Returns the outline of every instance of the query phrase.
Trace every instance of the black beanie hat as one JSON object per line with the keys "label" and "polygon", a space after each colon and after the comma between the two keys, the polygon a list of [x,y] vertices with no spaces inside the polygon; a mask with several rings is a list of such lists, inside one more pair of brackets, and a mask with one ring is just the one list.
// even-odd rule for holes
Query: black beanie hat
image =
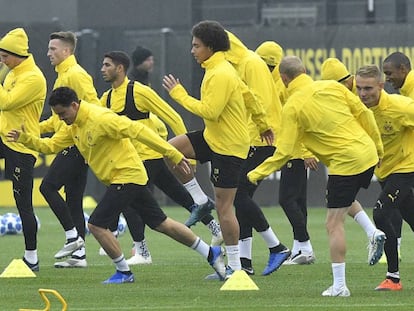
{"label": "black beanie hat", "polygon": [[133,53],[132,52],[132,57],[133,65],[136,66],[140,65],[141,63],[145,61],[148,57],[153,55],[151,51],[141,46],[137,46]]}

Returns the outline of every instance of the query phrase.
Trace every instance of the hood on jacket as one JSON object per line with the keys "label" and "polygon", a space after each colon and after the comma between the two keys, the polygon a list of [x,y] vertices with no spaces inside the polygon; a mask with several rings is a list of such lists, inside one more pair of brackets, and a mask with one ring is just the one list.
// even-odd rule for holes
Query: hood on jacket
{"label": "hood on jacket", "polygon": [[229,37],[230,43],[230,48],[229,50],[225,52],[225,56],[228,61],[234,64],[238,64],[240,60],[248,54],[249,50],[241,41],[241,40],[237,38],[234,34],[227,30],[226,31]]}

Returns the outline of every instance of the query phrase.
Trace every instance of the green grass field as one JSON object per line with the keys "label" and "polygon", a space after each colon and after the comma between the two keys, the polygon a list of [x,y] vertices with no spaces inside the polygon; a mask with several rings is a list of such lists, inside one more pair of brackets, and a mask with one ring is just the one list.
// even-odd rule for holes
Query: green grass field
{"label": "green grass field", "polygon": [[[332,283],[331,271],[324,225],[325,217],[325,208],[309,208],[309,228],[317,260],[315,264],[307,266],[283,266],[270,276],[264,277],[260,275],[267,261],[268,252],[262,239],[256,234],[254,238],[253,261],[256,274],[252,279],[260,289],[256,291],[220,291],[221,282],[204,280],[205,276],[213,271],[204,259],[195,252],[158,233],[148,230],[146,237],[153,259],[153,265],[131,267],[137,280],[133,284],[113,285],[104,285],[100,283],[114,272],[114,267],[109,259],[98,255],[99,246],[92,236],[88,236],[86,241],[87,249],[88,269],[57,269],[53,267],[55,253],[64,244],[64,233],[49,208],[37,208],[36,212],[42,222],[38,237],[38,247],[40,259],[40,271],[35,278],[0,278],[0,311],[27,309],[43,309],[44,305],[38,293],[38,288],[55,289],[65,298],[68,304],[68,310],[78,311],[83,310],[241,310],[388,310],[395,308],[399,310],[414,310],[413,292],[414,288],[414,236],[405,224],[402,247],[402,261],[400,269],[404,290],[400,292],[377,292],[373,290],[385,277],[386,265],[380,264],[370,267],[366,262],[367,252],[366,248],[367,240],[364,232],[351,218],[347,218],[347,283],[351,293],[350,298],[328,297],[321,297],[320,293]],[[0,238],[0,272],[2,272],[14,258],[21,258],[23,254],[23,237],[19,235],[13,236],[7,235]],[[284,244],[291,248],[292,240],[291,228],[281,208],[266,208],[264,210],[274,230]],[[165,208],[166,213],[172,218],[184,222],[188,215],[183,208]],[[125,253],[128,257],[132,246],[129,232],[119,238]],[[194,231],[209,242],[210,236],[206,228],[200,224],[194,227]],[[60,303],[51,296],[52,310],[61,310]],[[14,209],[0,209],[0,214],[16,211]]]}

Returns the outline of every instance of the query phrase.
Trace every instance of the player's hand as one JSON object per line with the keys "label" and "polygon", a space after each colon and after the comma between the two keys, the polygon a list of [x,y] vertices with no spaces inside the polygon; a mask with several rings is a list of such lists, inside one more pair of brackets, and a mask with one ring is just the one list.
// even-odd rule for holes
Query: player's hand
{"label": "player's hand", "polygon": [[17,142],[19,137],[20,137],[21,132],[25,132],[25,128],[23,124],[21,127],[21,131],[14,129],[10,131],[6,134],[7,141],[10,142]]}
{"label": "player's hand", "polygon": [[274,133],[272,129],[269,129],[260,134],[261,138],[262,141],[266,141],[267,145],[272,146],[274,142]]}
{"label": "player's hand", "polygon": [[171,74],[167,75],[165,75],[163,79],[163,84],[162,84],[164,88],[165,89],[169,92],[176,86],[181,83],[180,82],[179,79],[177,79]]}
{"label": "player's hand", "polygon": [[178,171],[186,175],[190,174],[192,170],[191,171],[191,166],[190,161],[186,158],[184,157],[180,162],[173,166],[173,169]]}
{"label": "player's hand", "polygon": [[250,183],[254,185],[258,185],[258,182],[255,180],[250,179],[252,178],[250,172],[247,174],[247,179]]}
{"label": "player's hand", "polygon": [[313,158],[305,158],[304,161],[305,169],[309,168],[310,169],[316,171],[318,170],[318,160],[317,162],[316,158],[312,157]]}

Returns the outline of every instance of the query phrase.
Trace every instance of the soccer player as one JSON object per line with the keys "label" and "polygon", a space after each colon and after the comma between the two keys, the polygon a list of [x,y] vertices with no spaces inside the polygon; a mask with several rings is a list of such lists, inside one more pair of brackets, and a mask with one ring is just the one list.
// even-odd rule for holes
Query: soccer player
{"label": "soccer player", "polygon": [[[346,249],[344,221],[348,210],[354,204],[356,195],[361,187],[368,187],[375,167],[383,155],[383,148],[379,131],[372,112],[362,104],[360,100],[345,87],[335,81],[314,81],[305,74],[305,67],[297,56],[286,56],[282,61],[279,67],[281,77],[290,95],[282,111],[282,123],[277,143],[278,147],[274,155],[266,160],[254,170],[248,173],[248,177],[251,182],[255,183],[267,176],[272,172],[279,169],[290,159],[296,143],[301,142],[323,163],[328,167],[329,173],[327,188],[327,215],[326,226],[328,235],[332,265],[333,285],[322,292],[322,296],[351,296],[346,284],[345,269],[345,259]],[[382,253],[385,236],[379,236],[376,240],[376,255],[379,259]]]}
{"label": "soccer player", "polygon": [[258,46],[255,51],[266,63],[268,65],[268,69],[271,71],[274,82],[276,83],[276,87],[280,101],[282,105],[286,102],[288,96],[286,87],[284,86],[283,82],[280,77],[279,69],[279,65],[284,55],[283,48],[279,44],[274,41],[265,41]]}
{"label": "soccer player", "polygon": [[[195,203],[192,207],[190,216],[185,223],[189,227],[195,225],[198,221],[202,221],[205,225],[208,220],[213,218],[208,216],[214,208],[214,202],[205,194],[194,177],[187,182],[183,184],[186,190],[189,192]],[[142,46],[138,45],[132,53],[131,57],[133,65],[130,74],[130,78],[143,84],[151,86],[150,79],[150,74],[152,73],[154,66],[154,57],[152,51]],[[154,122],[158,122],[158,128],[161,135],[168,136],[168,131],[164,123],[158,118],[154,118]],[[222,235],[218,230],[213,234],[212,245],[221,244],[222,242],[222,238],[217,239],[214,235],[217,234]],[[219,226],[214,225],[214,228],[220,230]],[[154,187],[151,182],[148,187]]]}
{"label": "soccer player", "polygon": [[[328,58],[322,63],[321,70],[321,80],[334,80],[342,84],[356,95],[358,95],[357,92],[354,75],[351,75],[343,63],[338,58]],[[351,207],[348,211],[348,215],[354,219],[362,228],[366,233],[370,244],[373,240],[374,237],[385,233],[378,230],[357,200]],[[368,257],[368,262],[372,264],[376,263],[372,257],[376,252],[369,252]],[[401,220],[396,216],[395,228],[399,227],[401,232]],[[379,260],[380,263],[382,259],[385,261],[384,254]],[[401,237],[401,233],[398,235]]]}
{"label": "soccer player", "polygon": [[12,130],[6,135],[10,141],[17,141],[46,154],[55,153],[67,147],[75,144],[80,152],[96,175],[107,187],[107,191],[89,218],[88,228],[113,261],[116,267],[116,273],[106,280],[106,284],[114,284],[134,282],[134,277],[127,264],[118,241],[107,228],[119,215],[123,208],[130,206],[138,212],[146,224],[153,229],[165,234],[200,253],[220,275],[221,279],[225,278],[225,268],[220,246],[210,247],[198,237],[186,226],[167,217],[161,209],[146,186],[148,178],[143,164],[131,141],[139,140],[162,154],[174,164],[177,170],[182,170],[185,174],[189,169],[188,160],[179,152],[150,129],[141,123],[116,114],[108,109],[87,103],[78,99],[76,93],[68,87],[60,87],[53,91],[49,99],[49,104],[60,119],[70,126],[65,127],[50,138],[40,138],[19,130]]}
{"label": "soccer player", "polygon": [[[409,58],[404,54],[400,52],[394,52],[389,55],[384,59],[383,64],[383,72],[385,76],[386,81],[390,83],[394,89],[404,96],[411,97],[409,98],[414,99],[414,72],[411,67],[411,63]],[[401,253],[400,251],[402,239],[402,218],[400,214],[396,213],[395,215],[395,219],[393,220],[395,229],[397,234],[398,250],[399,260],[401,260]],[[386,260],[383,261],[386,263]]]}
{"label": "soccer player", "polygon": [[[87,180],[88,165],[78,150],[76,146],[69,146],[57,154],[40,186],[40,191],[61,224],[65,232],[66,241],[62,249],[55,254],[55,258],[59,259],[70,256],[67,260],[59,261],[53,265],[57,268],[87,268],[86,251],[84,246],[85,236],[85,222],[83,210],[83,196]],[[47,54],[57,73],[57,78],[54,84],[53,88],[65,86],[72,88],[82,100],[95,104],[100,105],[92,78],[77,62],[75,54],[77,39],[75,33],[69,32],[55,32],[50,34]],[[64,124],[58,116],[52,113],[51,117],[40,124],[41,133],[56,133]],[[59,191],[63,186],[65,191],[65,199],[60,195]]]}
{"label": "soccer player", "polygon": [[[404,96],[411,97],[409,98],[414,99],[414,72],[411,68],[411,63],[408,57],[404,54],[400,52],[394,52],[389,55],[384,59],[383,64],[383,72],[385,76],[386,81],[390,83],[394,89]],[[395,218],[393,221],[397,236],[397,240],[399,260],[401,260],[401,253],[400,251],[402,239],[402,218],[400,214],[396,213],[394,216]],[[386,264],[386,259],[382,261]]]}
{"label": "soccer player", "polygon": [[[126,76],[130,63],[129,56],[123,51],[112,51],[105,54],[101,70],[104,80],[111,83],[112,88],[104,93],[101,98],[102,104],[119,114],[124,115],[134,120],[138,120],[159,134],[160,123],[163,131],[162,123],[159,118],[165,121],[177,136],[186,132],[186,128],[182,119],[172,108],[149,87],[139,82],[130,81]],[[190,194],[169,170],[163,159],[163,155],[155,151],[138,141],[132,141],[144,163],[149,179],[148,183],[157,186],[177,203],[191,212],[196,204]],[[128,264],[151,263],[151,258],[144,237],[144,226],[138,214],[130,207],[123,212],[134,241],[135,255],[127,260]],[[202,222],[208,227],[212,234],[212,245],[220,245],[222,240],[220,227],[211,214],[202,217]],[[162,131],[160,136],[164,135]]]}
{"label": "soccer player", "polygon": [[[199,64],[206,70],[201,86],[201,98],[197,99],[189,95],[179,81],[171,74],[164,77],[163,85],[173,99],[189,111],[203,118],[206,129],[177,136],[169,141],[188,158],[199,160],[202,163],[211,161],[211,174],[210,178],[214,186],[216,208],[225,244],[228,261],[229,271],[241,270],[240,255],[238,243],[240,234],[239,225],[233,208],[233,204],[239,181],[243,163],[248,153],[250,141],[247,125],[247,117],[246,104],[254,106],[264,117],[263,107],[257,105],[253,95],[242,81],[230,63],[226,61],[224,52],[231,48],[228,36],[222,25],[215,21],[203,21],[192,27],[192,47],[191,52]],[[259,132],[265,134],[263,138],[269,143],[273,143],[273,132],[267,132],[268,125],[264,122],[259,125]],[[182,182],[186,183],[194,179],[194,172],[184,175],[174,171]],[[259,118],[257,122],[265,121]]]}
{"label": "soccer player", "polygon": [[[317,159],[301,144],[297,144],[292,157],[281,169],[279,192],[279,202],[293,229],[293,245],[290,256],[283,264],[289,265],[302,264],[310,264],[315,261],[315,257],[308,230],[307,229],[307,169],[317,170],[318,166]],[[283,56],[283,49],[275,41],[265,41],[256,49],[256,53],[266,62],[276,84],[276,95],[281,101],[284,106],[288,97],[287,90],[280,78],[278,67]]]}
{"label": "soccer player", "polygon": [[357,93],[354,75],[351,75],[345,65],[337,58],[328,58],[324,60],[321,66],[321,80],[335,80],[342,84],[346,87],[352,92],[357,95]]}
{"label": "soccer player", "polygon": [[[290,255],[290,250],[282,244],[270,226],[265,216],[257,203],[253,200],[253,196],[258,186],[248,182],[246,174],[274,153],[275,149],[274,143],[269,146],[266,141],[263,141],[260,132],[253,120],[254,116],[249,117],[248,125],[250,140],[250,149],[247,158],[242,167],[241,175],[234,202],[237,217],[240,229],[240,233],[239,244],[242,269],[249,274],[254,274],[252,263],[252,244],[253,228],[257,231],[264,240],[269,250],[269,258],[266,266],[262,273],[264,275],[268,275],[277,270],[280,266]],[[239,38],[229,31],[227,31],[230,42],[230,48],[225,54],[226,58],[234,67],[242,80],[249,88],[265,111],[269,124],[276,135],[280,126],[281,112],[281,105],[277,95],[273,79],[264,61],[255,53],[247,48]]]}
{"label": "soccer player", "polygon": [[32,135],[39,136],[39,122],[43,108],[47,89],[46,80],[43,74],[36,64],[33,56],[29,51],[28,36],[23,28],[15,28],[0,39],[0,60],[10,71],[6,76],[3,84],[0,84],[0,158],[5,159],[5,177],[12,181],[14,198],[18,212],[22,220],[25,249],[23,260],[32,271],[39,271],[39,263],[37,251],[37,225],[32,202],[33,178],[33,168],[39,154],[19,143],[7,141],[6,136],[9,131],[24,124],[26,131]]}
{"label": "soccer player", "polygon": [[399,264],[397,246],[398,229],[394,225],[395,214],[401,215],[414,231],[414,196],[412,190],[414,186],[414,147],[413,143],[414,133],[414,102],[411,98],[395,94],[389,95],[383,89],[384,84],[381,77],[381,73],[378,67],[373,64],[359,68],[356,74],[356,87],[361,101],[373,112],[381,134],[384,147],[384,155],[380,166],[375,169],[375,174],[378,178],[382,190],[375,205],[373,213],[374,220],[378,228],[384,231],[387,237],[384,248],[387,259],[387,270],[386,279],[374,289],[377,290],[390,290],[394,291],[403,289],[400,281]]}
{"label": "soccer player", "polygon": [[383,73],[384,71],[386,81],[392,85],[395,90],[399,90],[400,94],[414,99],[414,72],[411,67],[411,63],[408,57],[404,54],[400,52],[394,52],[385,58],[383,62]]}

